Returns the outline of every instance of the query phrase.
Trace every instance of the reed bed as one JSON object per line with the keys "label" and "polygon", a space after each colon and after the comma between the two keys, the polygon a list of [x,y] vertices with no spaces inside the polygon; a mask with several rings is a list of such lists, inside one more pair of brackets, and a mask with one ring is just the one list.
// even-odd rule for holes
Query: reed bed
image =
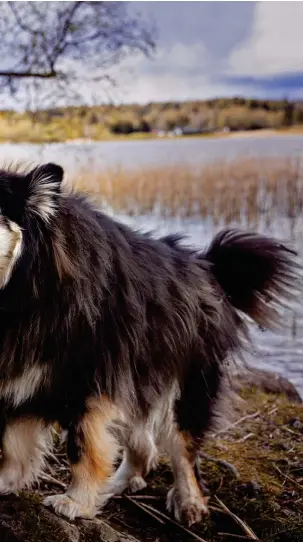
{"label": "reed bed", "polygon": [[114,168],[101,171],[81,171],[73,181],[74,188],[88,193],[96,200],[105,202],[116,212],[121,212],[131,215],[138,215],[156,213],[165,217],[212,217],[213,223],[244,223],[256,228],[262,222],[264,229],[279,216],[287,219],[291,230],[295,228],[298,219],[303,215],[303,174],[302,165],[299,158],[279,157],[277,158],[239,158],[227,161],[219,161],[198,166],[181,165],[154,166],[142,170],[137,168],[130,169]]}

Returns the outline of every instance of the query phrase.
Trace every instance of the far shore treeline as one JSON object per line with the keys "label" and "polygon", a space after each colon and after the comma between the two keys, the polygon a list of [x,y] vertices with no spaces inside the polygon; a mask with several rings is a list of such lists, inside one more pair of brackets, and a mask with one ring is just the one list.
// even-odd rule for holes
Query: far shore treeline
{"label": "far shore treeline", "polygon": [[0,142],[8,141],[15,142],[52,142],[79,139],[88,139],[99,140],[110,139],[121,135],[141,138],[154,136],[156,137],[207,134],[237,131],[268,129],[279,129],[303,124],[303,102],[291,102],[287,100],[280,100],[252,99],[240,97],[224,98],[200,101],[175,102],[121,105],[73,106],[62,108],[41,109],[34,111],[27,111],[22,113],[11,110],[0,110]]}

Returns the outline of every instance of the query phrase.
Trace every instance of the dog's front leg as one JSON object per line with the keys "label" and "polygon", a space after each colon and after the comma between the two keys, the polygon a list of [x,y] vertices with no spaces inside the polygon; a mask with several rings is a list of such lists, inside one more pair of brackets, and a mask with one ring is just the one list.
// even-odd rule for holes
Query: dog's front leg
{"label": "dog's front leg", "polygon": [[28,417],[26,418],[19,418],[10,420],[4,427],[2,438],[2,457],[0,467],[0,493],[5,494],[17,491],[25,487],[29,487],[33,482],[37,480],[44,465],[45,456],[52,451],[52,440],[50,426],[46,425],[43,421],[35,417]]}
{"label": "dog's front leg", "polygon": [[107,427],[114,415],[114,409],[106,398],[90,400],[87,411],[79,421],[71,424],[68,431],[67,452],[71,466],[72,478],[70,486],[65,494],[50,496],[45,499],[44,504],[53,507],[56,512],[65,516],[72,520],[77,517],[88,518],[93,518],[98,509],[105,504],[111,495],[101,494],[106,482],[112,473],[113,465],[116,458],[118,447],[114,438],[108,430]]}

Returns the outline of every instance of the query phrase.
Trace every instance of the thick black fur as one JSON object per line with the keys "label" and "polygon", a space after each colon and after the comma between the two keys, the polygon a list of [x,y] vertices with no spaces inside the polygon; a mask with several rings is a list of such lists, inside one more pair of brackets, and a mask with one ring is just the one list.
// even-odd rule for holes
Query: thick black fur
{"label": "thick black fur", "polygon": [[[2,420],[31,414],[50,422],[57,421],[72,434],[85,411],[87,399],[104,393],[115,402],[141,416],[146,416],[159,396],[164,396],[176,380],[181,388],[181,396],[176,404],[176,415],[180,428],[188,431],[194,436],[200,436],[208,426],[212,409],[219,391],[222,368],[227,357],[240,348],[242,321],[237,310],[244,311],[262,323],[269,324],[268,298],[282,296],[295,279],[292,253],[279,243],[261,236],[233,231],[220,233],[207,251],[203,253],[185,248],[174,235],[157,239],[136,232],[98,211],[82,196],[74,194],[61,194],[62,169],[51,164],[38,171],[23,174],[1,171],[0,176],[0,204],[4,217],[20,225],[23,232],[22,251],[8,283],[0,292],[0,377],[2,381],[18,377],[29,367],[39,365],[49,367],[48,378],[31,399],[16,407],[2,399]],[[43,185],[45,177],[54,180],[51,197],[54,210],[47,221],[39,211],[39,203],[32,209],[31,191],[36,189],[35,182]],[[71,447],[70,455],[77,459],[77,452]]]}

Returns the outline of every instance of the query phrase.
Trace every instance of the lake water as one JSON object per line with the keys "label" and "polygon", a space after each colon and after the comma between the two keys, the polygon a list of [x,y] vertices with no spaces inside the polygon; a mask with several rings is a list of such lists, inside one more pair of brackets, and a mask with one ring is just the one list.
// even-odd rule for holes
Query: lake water
{"label": "lake water", "polygon": [[[279,332],[261,331],[258,326],[251,326],[252,349],[247,361],[257,367],[278,372],[294,383],[303,399],[303,303],[299,298],[294,308],[286,309],[283,315],[283,328]],[[223,227],[219,225],[214,226],[210,220],[204,221],[189,218],[185,219],[163,217],[150,215],[131,217],[120,214],[119,219],[127,224],[143,231],[153,231],[157,235],[164,235],[171,232],[181,232],[187,236],[186,243],[198,247],[204,247],[208,245],[215,234]],[[283,239],[284,225],[275,223],[265,232],[269,235],[275,235]]]}
{"label": "lake water", "polygon": [[216,138],[160,139],[154,140],[134,141],[84,142],[56,143],[44,145],[22,144],[0,144],[0,163],[16,160],[21,161],[56,161],[71,171],[81,167],[97,169],[109,167],[142,167],[154,165],[181,164],[198,165],[206,162],[223,159],[228,160],[241,156],[273,156],[303,156],[303,135],[278,135],[271,136]]}
{"label": "lake water", "polygon": [[[228,160],[238,157],[248,157],[303,156],[303,136],[294,136],[281,135],[262,137],[209,139],[203,138],[139,141],[75,143],[40,145],[18,144],[0,144],[0,163],[54,161],[60,163],[71,174],[80,167],[93,170],[111,167],[136,167],[141,168],[154,165],[181,164],[195,165],[221,159]],[[255,355],[252,360],[255,365],[280,372],[294,383],[303,396],[303,305],[302,303],[295,318],[296,330],[294,335],[293,328],[294,315],[290,310],[285,316],[285,327],[282,333],[276,334],[253,329]],[[177,231],[187,233],[190,242],[200,247],[208,243],[218,228],[213,226],[212,222],[191,219],[165,218],[153,214],[134,217],[120,216],[119,218],[133,226],[145,230],[154,230],[160,234]],[[283,237],[284,229],[283,224],[273,224],[268,233]]]}

